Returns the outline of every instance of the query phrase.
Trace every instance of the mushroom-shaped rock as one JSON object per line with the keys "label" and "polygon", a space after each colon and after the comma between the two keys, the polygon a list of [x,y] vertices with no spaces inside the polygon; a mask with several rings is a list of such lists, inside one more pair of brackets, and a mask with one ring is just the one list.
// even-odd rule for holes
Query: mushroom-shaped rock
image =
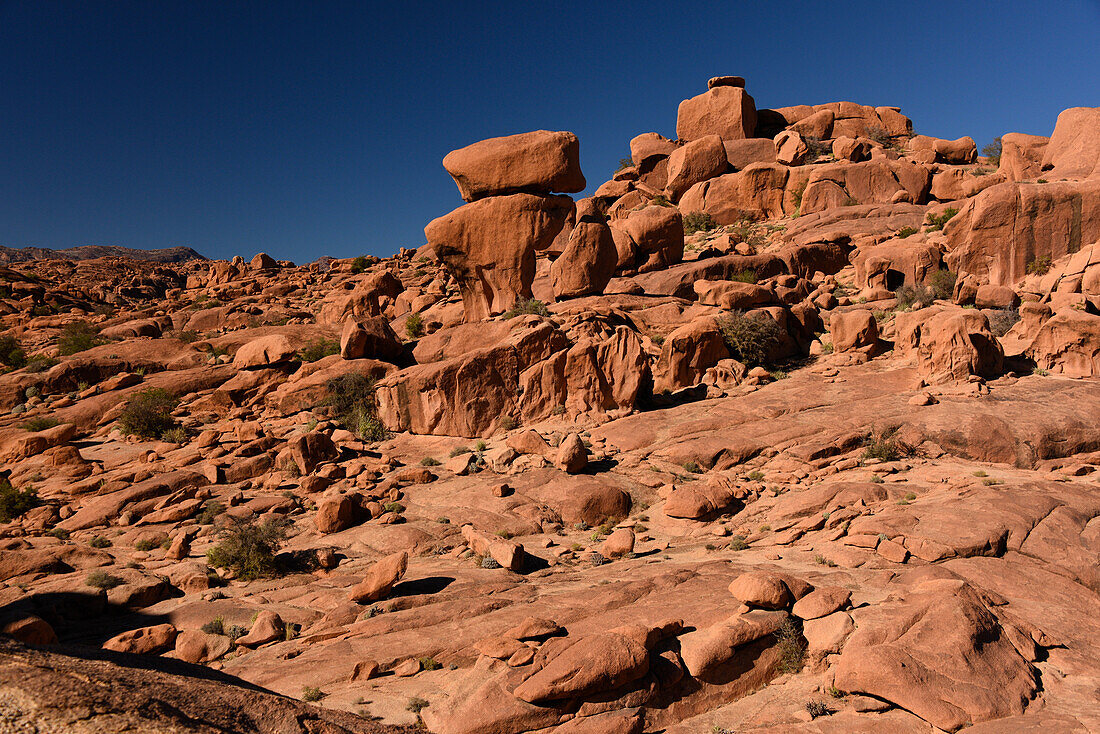
{"label": "mushroom-shaped rock", "polygon": [[753,571],[740,574],[729,586],[730,593],[737,599],[747,606],[773,610],[785,609],[792,601],[792,594],[783,580],[769,573]]}
{"label": "mushroom-shaped rock", "polygon": [[586,182],[579,165],[579,139],[572,132],[540,130],[508,136],[486,139],[449,153],[443,160],[443,165],[455,181],[464,200],[470,202],[484,197],[520,192],[546,194],[553,192],[579,192],[585,188]]}
{"label": "mushroom-shaped rock", "polygon": [[395,584],[401,579],[407,569],[408,559],[408,553],[403,551],[385,557],[373,564],[367,572],[363,580],[352,588],[349,597],[353,601],[361,604],[376,601],[387,595]]}
{"label": "mushroom-shaped rock", "polygon": [[514,695],[521,700],[531,703],[540,703],[583,696],[612,690],[645,676],[649,669],[649,656],[645,646],[625,635],[606,632],[582,637],[549,660],[546,665],[515,688]]}

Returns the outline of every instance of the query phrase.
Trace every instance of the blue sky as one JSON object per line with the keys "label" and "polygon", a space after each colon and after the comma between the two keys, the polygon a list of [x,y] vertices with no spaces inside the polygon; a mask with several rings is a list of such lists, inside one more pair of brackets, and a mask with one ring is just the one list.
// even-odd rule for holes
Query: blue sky
{"label": "blue sky", "polygon": [[102,243],[151,248],[188,244],[211,258],[262,252],[304,263],[322,255],[388,254],[423,243],[423,225],[462,202],[440,162],[448,151],[479,139],[540,128],[572,130],[580,137],[583,168],[592,190],[609,176],[634,135],[651,130],[673,136],[678,101],[703,91],[710,75],[741,74],[760,108],[848,100],[866,104],[900,106],[921,133],[952,138],[969,134],[981,144],[1006,131],[1050,134],[1058,112],[1069,106],[1100,106],[1100,0],[1044,2],[848,2],[414,3],[200,0],[65,2],[54,0],[0,0],[0,245],[55,247]]}

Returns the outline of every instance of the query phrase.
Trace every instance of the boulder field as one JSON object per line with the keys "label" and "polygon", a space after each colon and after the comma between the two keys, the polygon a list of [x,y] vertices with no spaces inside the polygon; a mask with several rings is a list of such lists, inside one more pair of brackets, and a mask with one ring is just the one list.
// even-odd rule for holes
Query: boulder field
{"label": "boulder field", "polygon": [[758,110],[741,77],[720,76],[678,106],[674,140],[650,131],[628,140],[629,158],[588,197],[575,134],[543,130],[475,142],[442,160],[465,204],[427,223],[424,245],[386,258],[319,259],[302,266],[260,253],[248,260],[160,262],[115,256],[11,262],[0,268],[0,713],[22,731],[435,732],[439,734],[697,734],[701,732],[1098,732],[1100,724],[1100,107],[1066,109],[1046,137],[1010,133],[980,153],[973,139],[921,136],[899,108],[841,102]]}

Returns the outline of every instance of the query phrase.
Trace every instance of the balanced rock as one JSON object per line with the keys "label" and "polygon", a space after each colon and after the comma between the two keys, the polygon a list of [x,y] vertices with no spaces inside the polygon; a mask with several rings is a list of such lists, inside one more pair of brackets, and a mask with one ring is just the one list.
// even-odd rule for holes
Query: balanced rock
{"label": "balanced rock", "polygon": [[579,192],[585,188],[586,182],[579,165],[579,139],[572,133],[540,130],[508,136],[486,139],[448,153],[442,164],[455,180],[464,201],[471,202],[484,197],[516,193],[548,194],[552,192]]}

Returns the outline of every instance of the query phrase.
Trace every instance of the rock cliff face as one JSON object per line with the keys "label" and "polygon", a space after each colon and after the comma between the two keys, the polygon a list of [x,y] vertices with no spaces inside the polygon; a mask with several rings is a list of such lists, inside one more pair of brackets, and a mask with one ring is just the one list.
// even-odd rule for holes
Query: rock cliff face
{"label": "rock cliff face", "polygon": [[221,262],[37,256],[0,269],[0,633],[0,716],[20,731],[325,732],[433,731],[439,734],[785,732],[1100,731],[1100,571],[1100,188],[1096,107],[1060,114],[1049,138],[1009,133],[998,155],[979,154],[974,140],[923,137],[897,108],[842,102],[759,110],[742,77],[720,76],[678,106],[675,139],[644,132],[629,141],[631,159],[586,197],[576,135],[542,130],[476,142],[443,159],[466,204],[426,224],[426,245],[385,258],[323,259],[302,267],[261,254]]}

